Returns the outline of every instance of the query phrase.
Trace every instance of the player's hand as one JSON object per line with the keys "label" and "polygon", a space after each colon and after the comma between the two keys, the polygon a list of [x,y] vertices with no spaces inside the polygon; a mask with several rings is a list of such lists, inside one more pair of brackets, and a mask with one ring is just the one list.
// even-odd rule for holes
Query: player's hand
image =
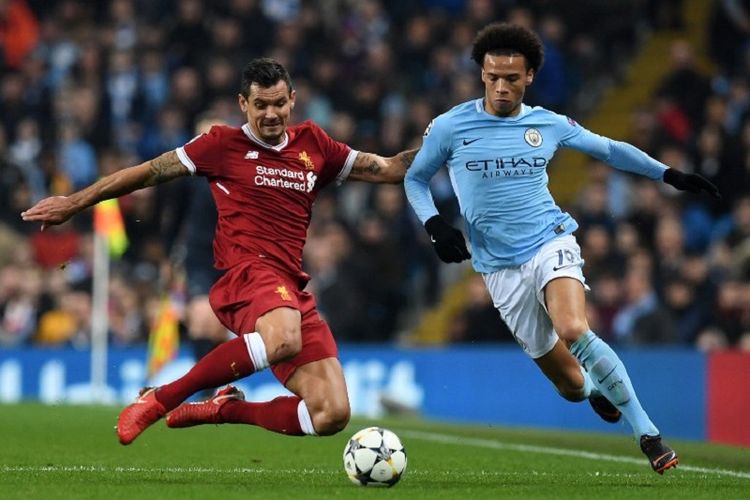
{"label": "player's hand", "polygon": [[718,188],[708,180],[699,174],[686,174],[670,167],[664,172],[663,181],[679,190],[687,191],[696,194],[702,191],[717,199],[721,198]]}
{"label": "player's hand", "polygon": [[441,260],[447,263],[457,263],[470,258],[471,256],[467,248],[463,233],[450,225],[440,215],[435,215],[426,221],[424,226],[431,238],[431,241],[436,252]]}
{"label": "player's hand", "polygon": [[21,213],[22,220],[29,222],[42,222],[41,230],[44,230],[47,226],[62,224],[78,212],[77,206],[71,202],[70,198],[63,196],[56,196],[46,198],[40,201],[36,205]]}

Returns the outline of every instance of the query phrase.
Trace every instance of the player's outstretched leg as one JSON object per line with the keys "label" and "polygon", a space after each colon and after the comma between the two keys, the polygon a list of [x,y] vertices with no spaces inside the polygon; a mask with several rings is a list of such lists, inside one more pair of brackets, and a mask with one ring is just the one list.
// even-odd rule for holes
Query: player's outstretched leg
{"label": "player's outstretched leg", "polygon": [[124,445],[130,444],[139,434],[166,414],[166,408],[155,398],[156,390],[154,387],[145,387],[140,392],[138,397],[135,402],[128,406],[120,413],[117,424],[116,430],[120,443]]}
{"label": "player's outstretched leg", "polygon": [[640,439],[640,446],[643,453],[647,456],[654,471],[662,475],[665,470],[676,467],[679,462],[678,457],[675,451],[663,441],[660,435],[652,436],[643,435]]}
{"label": "player's outstretched leg", "polygon": [[218,346],[195,364],[187,374],[171,383],[161,386],[157,389],[149,388],[143,391],[136,403],[130,405],[121,412],[116,429],[121,444],[129,444],[142,432],[197,391],[220,386],[244,377],[269,366],[265,346],[262,339],[258,333],[249,333],[238,337]]}
{"label": "player's outstretched leg", "polygon": [[167,415],[166,422],[170,428],[178,428],[206,424],[214,424],[231,423],[255,425],[281,434],[300,436],[315,433],[309,413],[303,400],[296,396],[281,396],[266,402],[250,402],[244,401],[244,394],[232,385],[221,390],[213,397],[206,401],[193,403],[183,403]]}
{"label": "player's outstretched leg", "polygon": [[[609,345],[600,338],[593,331],[588,331],[571,345],[570,350],[589,374],[593,383],[600,393],[616,407],[625,417],[633,429],[636,439],[642,440],[659,436],[659,431],[650,419],[641,405],[637,397],[627,372],[622,362]],[[652,467],[659,472],[658,467],[661,472],[670,467],[659,465],[655,466],[650,456],[647,452]],[[672,460],[666,460],[667,465]],[[672,454],[675,451],[668,449]]]}
{"label": "player's outstretched leg", "polygon": [[188,427],[205,424],[216,424],[225,423],[221,416],[221,408],[231,400],[235,400],[244,401],[245,397],[243,392],[233,386],[229,385],[223,389],[218,390],[215,395],[209,398],[204,401],[183,403],[168,414],[166,418],[166,423],[169,428],[177,428]]}

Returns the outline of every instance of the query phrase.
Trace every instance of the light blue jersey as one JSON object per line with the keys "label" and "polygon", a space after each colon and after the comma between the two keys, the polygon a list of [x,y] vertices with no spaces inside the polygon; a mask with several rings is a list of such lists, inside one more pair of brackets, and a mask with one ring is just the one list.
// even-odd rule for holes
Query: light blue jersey
{"label": "light blue jersey", "polygon": [[557,206],[549,190],[547,168],[558,147],[569,147],[588,154],[619,169],[660,180],[667,167],[631,145],[594,134],[571,119],[542,108],[522,105],[518,116],[501,118],[484,111],[483,99],[476,99],[459,105],[434,119],[425,132],[423,144],[406,175],[405,186],[408,199],[422,223],[438,213],[429,190],[429,182],[440,167],[446,165],[463,215],[472,253],[472,263],[477,272],[488,273],[522,264],[532,258],[541,246],[553,238],[572,233],[578,226],[575,220]]}

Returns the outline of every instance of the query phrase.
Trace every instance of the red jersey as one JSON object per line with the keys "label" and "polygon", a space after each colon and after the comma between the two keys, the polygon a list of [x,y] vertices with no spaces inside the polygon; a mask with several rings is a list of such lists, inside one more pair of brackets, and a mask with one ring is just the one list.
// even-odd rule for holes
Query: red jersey
{"label": "red jersey", "polygon": [[294,276],[306,278],[302,270],[302,253],[310,220],[313,203],[320,190],[334,180],[341,182],[348,176],[357,153],[346,145],[330,138],[321,128],[311,121],[307,121],[287,129],[284,141],[275,146],[265,143],[255,136],[247,123],[240,128],[214,125],[209,132],[198,136],[175,151],[181,161],[193,174],[205,176],[209,182],[218,212],[218,219],[214,242],[215,268],[228,269],[240,263],[260,259]]}

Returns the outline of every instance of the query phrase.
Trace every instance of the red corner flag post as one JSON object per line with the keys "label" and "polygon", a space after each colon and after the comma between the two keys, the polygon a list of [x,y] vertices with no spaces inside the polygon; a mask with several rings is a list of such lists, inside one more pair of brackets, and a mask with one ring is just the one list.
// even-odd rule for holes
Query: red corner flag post
{"label": "red corner flag post", "polygon": [[128,244],[128,240],[125,231],[123,219],[117,199],[110,199],[98,203],[94,208],[94,227],[95,231],[106,239],[111,257],[119,257],[126,251]]}
{"label": "red corner flag post", "polygon": [[148,376],[151,377],[157,373],[161,368],[175,357],[177,353],[179,345],[179,331],[177,314],[168,296],[165,296],[161,301],[160,306],[149,335],[148,372]]}

